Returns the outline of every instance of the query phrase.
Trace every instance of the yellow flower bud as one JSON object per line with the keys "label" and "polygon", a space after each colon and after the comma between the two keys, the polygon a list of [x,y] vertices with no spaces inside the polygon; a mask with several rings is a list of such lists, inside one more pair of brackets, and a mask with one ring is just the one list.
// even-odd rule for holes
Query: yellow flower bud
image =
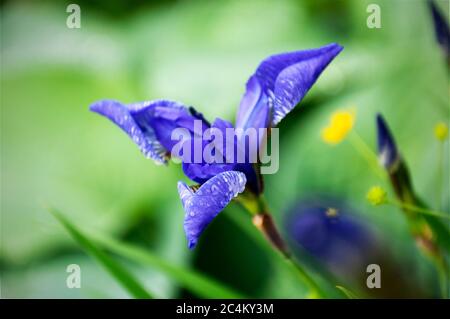
{"label": "yellow flower bud", "polygon": [[366,196],[367,199],[372,205],[377,206],[383,204],[387,202],[387,194],[385,190],[379,186],[374,186],[372,187],[371,187]]}

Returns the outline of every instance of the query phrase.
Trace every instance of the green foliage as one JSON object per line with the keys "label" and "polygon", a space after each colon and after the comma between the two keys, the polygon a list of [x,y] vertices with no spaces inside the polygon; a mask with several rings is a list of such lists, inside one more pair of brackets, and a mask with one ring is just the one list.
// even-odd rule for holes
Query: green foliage
{"label": "green foliage", "polygon": [[342,286],[336,286],[336,288],[340,290],[348,299],[360,299],[357,295],[348,289]]}
{"label": "green foliage", "polygon": [[64,227],[81,247],[95,258],[134,298],[149,299],[152,297],[133,275],[117,262],[110,257],[101,250],[87,237],[65,218],[61,213],[54,209],[50,208],[49,210],[52,214]]}
{"label": "green foliage", "polygon": [[172,264],[146,250],[138,247],[134,247],[125,243],[103,236],[97,235],[92,235],[95,241],[109,250],[140,265],[149,267],[153,267],[157,269],[168,276],[179,285],[187,289],[199,297],[206,298],[243,298],[241,294],[221,284],[215,280],[209,278],[194,270],[185,269]]}
{"label": "green foliage", "polygon": [[106,249],[124,258],[146,267],[152,267],[165,274],[182,287],[191,291],[196,295],[203,298],[242,298],[242,295],[212,279],[205,276],[195,271],[183,268],[172,264],[146,250],[113,239],[105,235],[101,235],[97,232],[92,232],[88,235],[84,234],[65,218],[61,213],[54,209],[48,209],[52,214],[65,228],[77,242],[80,246],[90,254],[113,275],[116,280],[128,290],[133,297],[140,298],[152,298],[134,277],[125,269],[100,249]]}

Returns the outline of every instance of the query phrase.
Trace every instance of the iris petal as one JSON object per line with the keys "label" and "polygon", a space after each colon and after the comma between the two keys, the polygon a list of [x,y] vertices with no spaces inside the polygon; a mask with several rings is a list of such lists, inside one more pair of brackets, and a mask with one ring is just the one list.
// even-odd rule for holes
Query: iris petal
{"label": "iris petal", "polygon": [[270,110],[267,98],[256,76],[251,76],[246,85],[246,91],[241,100],[236,120],[236,127],[245,129],[249,127],[257,128],[264,128],[268,127]]}
{"label": "iris petal", "polygon": [[90,107],[91,111],[98,113],[108,118],[126,132],[139,147],[141,151],[147,158],[151,158],[158,162],[166,162],[165,150],[157,140],[153,131],[144,131],[137,123],[130,113],[130,110],[123,104],[119,102],[111,100],[102,100],[91,105]]}
{"label": "iris petal", "polygon": [[300,102],[326,67],[343,48],[337,44],[331,44],[320,48],[287,53],[270,56],[261,62],[254,75],[252,75],[247,84],[246,92],[241,102],[236,121],[238,127],[251,127],[260,128],[261,122],[267,121],[266,117],[270,119],[270,126],[275,126]]}
{"label": "iris petal", "polygon": [[230,201],[240,193],[244,191],[246,182],[246,178],[243,173],[235,171],[228,171],[219,174],[206,181],[196,192],[192,191],[184,182],[178,182],[178,191],[185,211],[184,228],[188,243],[190,249],[194,248],[200,236],[205,229],[218,214],[227,206]]}
{"label": "iris petal", "polygon": [[[190,131],[194,131],[194,121],[199,119],[197,116],[191,115],[190,111],[183,105],[177,102],[165,100],[158,100],[135,103],[126,105],[116,101],[110,100],[103,100],[90,105],[91,110],[108,118],[128,134],[139,147],[142,152],[146,157],[151,158],[158,162],[165,163],[168,159],[170,151],[177,141],[172,141],[171,136],[173,130],[180,127],[188,129]],[[208,125],[202,122],[203,128]]]}
{"label": "iris petal", "polygon": [[206,145],[212,142],[215,146],[215,150],[220,152],[223,158],[221,162],[207,163],[205,158],[203,157],[201,163],[188,162],[184,161],[182,166],[184,174],[192,180],[200,184],[205,182],[212,177],[222,172],[234,170],[235,164],[235,160],[233,157],[228,163],[226,160],[226,128],[233,128],[231,123],[217,117],[211,126],[212,132],[218,130],[223,139],[219,141],[217,136],[209,140],[202,139],[202,150],[201,148],[202,155]]}

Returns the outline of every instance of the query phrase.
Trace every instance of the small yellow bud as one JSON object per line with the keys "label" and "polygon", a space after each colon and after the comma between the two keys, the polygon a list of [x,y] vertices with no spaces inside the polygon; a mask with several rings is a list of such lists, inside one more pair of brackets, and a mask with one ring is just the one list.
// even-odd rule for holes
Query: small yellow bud
{"label": "small yellow bud", "polygon": [[385,190],[379,186],[374,186],[372,187],[371,187],[366,196],[367,199],[372,205],[377,206],[383,204],[387,202],[387,194]]}
{"label": "small yellow bud", "polygon": [[331,116],[330,121],[328,125],[322,129],[321,136],[324,142],[330,144],[335,145],[341,142],[347,135],[352,129],[354,124],[355,116],[354,112],[346,111],[341,110],[336,112]]}
{"label": "small yellow bud", "polygon": [[435,125],[434,130],[435,137],[440,141],[445,141],[448,137],[448,126],[447,124],[443,122],[440,122]]}

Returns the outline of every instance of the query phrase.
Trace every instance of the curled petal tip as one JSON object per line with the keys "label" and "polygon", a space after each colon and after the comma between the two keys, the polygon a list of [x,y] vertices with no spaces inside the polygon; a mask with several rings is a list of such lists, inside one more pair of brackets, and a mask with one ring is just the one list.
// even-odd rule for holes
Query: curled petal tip
{"label": "curled petal tip", "polygon": [[340,53],[344,48],[343,46],[337,43],[331,43],[315,50],[319,50],[323,51],[320,53],[323,55],[328,55],[330,60],[330,61]]}
{"label": "curled petal tip", "polygon": [[114,107],[116,106],[120,107],[121,103],[117,101],[113,100],[103,99],[105,100],[100,100],[93,103],[89,106],[89,110],[97,113],[102,114],[106,113],[108,108]]}
{"label": "curled petal tip", "polygon": [[93,112],[97,112],[99,102],[94,102],[96,103],[92,103],[89,107],[89,110]]}
{"label": "curled petal tip", "polygon": [[333,48],[336,52],[336,54],[337,54],[343,50],[344,48],[343,46],[337,43],[331,43],[329,46]]}

